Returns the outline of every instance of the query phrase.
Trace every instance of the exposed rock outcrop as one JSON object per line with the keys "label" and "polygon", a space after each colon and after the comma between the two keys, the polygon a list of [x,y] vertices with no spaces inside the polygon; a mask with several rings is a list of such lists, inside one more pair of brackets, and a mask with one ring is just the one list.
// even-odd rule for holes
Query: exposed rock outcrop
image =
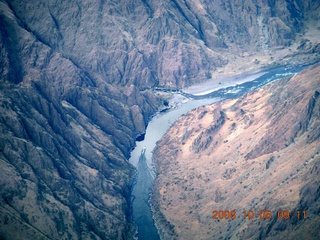
{"label": "exposed rock outcrop", "polygon": [[[155,85],[178,88],[209,79],[226,68],[226,72],[243,62],[251,66],[251,60],[257,58],[255,67],[259,68],[270,61],[285,61],[302,53],[308,57],[317,58],[318,42],[308,35],[300,37],[308,28],[309,19],[318,19],[319,1],[308,0],[302,4],[298,1],[213,1],[138,1],[134,0],[124,1],[62,1],[0,0],[0,161],[2,174],[0,174],[0,239],[131,239],[135,230],[130,220],[130,191],[133,169],[127,160],[136,138],[143,135],[148,121],[162,103],[151,90]],[[198,145],[204,150],[214,146],[210,139]],[[310,142],[318,140],[318,136],[310,135]],[[286,48],[282,53],[278,49],[290,46],[292,53]],[[311,119],[308,127],[317,125]]]}
{"label": "exposed rock outcrop", "polygon": [[[70,1],[66,2],[44,1],[14,1],[1,1],[2,12],[9,17],[2,20],[3,32],[8,31],[6,36],[7,54],[18,70],[23,62],[15,50],[18,39],[27,39],[25,35],[29,33],[34,39],[24,49],[24,54],[28,54],[29,58],[27,62],[33,65],[33,75],[37,74],[38,65],[47,64],[57,54],[56,61],[68,60],[69,67],[80,68],[92,84],[98,85],[103,82],[124,86],[132,84],[141,88],[148,88],[158,85],[172,87],[181,87],[211,78],[215,71],[230,62],[234,69],[234,61],[241,65],[243,56],[257,56],[263,66],[274,61],[282,61],[289,52],[279,54],[279,48],[291,46],[292,55],[296,54],[295,47],[300,52],[305,44],[294,45],[297,34],[306,31],[309,19],[315,20],[319,18],[319,1],[308,0],[302,4],[298,1],[213,1],[144,1],[122,1],[115,3],[111,1],[94,2]],[[7,23],[15,19],[23,33],[10,31]],[[18,82],[26,78],[26,73],[7,73]],[[308,40],[312,46],[318,43],[304,37],[302,41]],[[41,44],[46,53],[39,53],[38,49]]]}
{"label": "exposed rock outcrop", "polygon": [[[48,2],[44,3],[10,1],[0,3],[1,49],[0,108],[0,161],[2,173],[0,179],[0,239],[132,239],[135,231],[130,218],[131,187],[134,168],[127,161],[130,151],[135,145],[135,138],[144,133],[146,125],[150,117],[156,110],[160,103],[151,92],[132,85],[124,86],[114,84],[106,74],[107,81],[93,68],[94,62],[90,57],[99,59],[96,53],[88,54],[96,44],[84,44],[88,39],[86,34],[73,35],[72,22],[77,20],[83,9],[74,2],[74,6],[66,6],[68,11],[63,15],[63,7]],[[64,22],[59,18],[69,18],[74,7],[76,15],[71,22]],[[85,24],[79,20],[78,25]],[[86,65],[89,59],[91,66]]]}

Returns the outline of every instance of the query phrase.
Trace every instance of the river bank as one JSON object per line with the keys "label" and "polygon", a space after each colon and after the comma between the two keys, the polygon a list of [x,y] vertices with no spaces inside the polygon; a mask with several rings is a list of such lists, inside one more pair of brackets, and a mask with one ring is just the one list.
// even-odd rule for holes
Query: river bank
{"label": "river bank", "polygon": [[213,92],[221,89],[239,85],[240,84],[247,82],[253,81],[257,78],[264,75],[268,70],[258,70],[251,72],[247,72],[232,76],[227,75],[218,77],[196,85],[191,86],[182,90],[183,91],[190,94],[197,96],[200,96],[209,94]]}
{"label": "river bank", "polygon": [[[237,83],[235,87],[232,81],[233,85],[211,92],[212,89],[208,89],[209,93],[201,90],[195,98],[187,98],[177,93],[172,94],[173,97],[169,101],[169,107],[168,111],[156,114],[149,123],[146,130],[145,139],[137,144],[136,148],[131,153],[130,163],[137,168],[142,150],[144,153],[144,163],[146,166],[143,171],[148,171],[152,174],[147,174],[144,172],[138,171],[138,178],[140,177],[150,176],[147,181],[153,181],[157,171],[157,159],[153,155],[157,143],[179,117],[193,109],[198,107],[203,106],[227,99],[238,97],[250,91],[251,91],[282,77],[293,74],[302,70],[306,66],[294,67],[296,68],[280,67],[266,70],[262,73],[256,73],[250,76],[245,76],[242,78],[237,78]],[[173,239],[175,234],[172,227],[162,214],[156,203],[157,196],[153,194],[149,198],[149,194],[145,194],[146,192],[151,193],[153,188],[152,184],[147,186],[143,180],[139,186],[138,181],[133,187],[133,201],[139,200],[139,209],[134,209],[133,210],[133,216],[137,212],[141,215],[151,215],[161,237],[167,237]],[[150,224],[146,218],[138,218],[135,221],[139,231],[144,228],[144,226]],[[144,198],[138,198],[140,194],[144,196]],[[133,202],[133,209],[137,205]],[[139,225],[141,226],[139,230]]]}
{"label": "river bank", "polygon": [[[201,97],[205,98],[219,95],[223,97],[219,100],[234,98],[242,95],[249,91],[253,90],[278,79],[282,78],[286,76],[296,74],[294,73],[299,72],[306,66],[292,67],[286,67],[282,67],[274,68],[258,73],[256,73],[250,76],[248,75],[238,78],[234,77],[235,81],[232,82],[232,85],[225,88],[214,91],[209,90],[209,94],[205,92],[200,88],[197,89],[199,93],[197,97]],[[156,191],[152,190],[150,201],[153,217],[154,221],[161,239],[175,239],[176,235],[173,225],[167,220],[165,216],[162,212],[159,206],[160,197],[159,192],[163,190]],[[159,167],[159,159],[164,156],[152,155],[153,165],[157,174]],[[173,103],[170,104],[175,107],[179,106],[179,102],[176,101],[179,99],[186,99],[182,97],[173,98]],[[153,189],[157,187],[157,182],[154,181]],[[158,145],[153,149],[153,153],[156,153]],[[189,101],[191,102],[194,100],[190,99]],[[173,110],[169,110],[166,114]],[[245,79],[250,81],[244,81]],[[155,180],[157,181],[157,176]]]}
{"label": "river bank", "polygon": [[[239,99],[224,101],[216,104],[195,109],[179,119],[162,138],[154,151],[154,159],[157,172],[157,176],[154,182],[152,201],[156,223],[162,239],[278,239],[282,238],[291,239],[307,237],[311,239],[319,239],[318,222],[318,194],[315,198],[315,192],[319,184],[319,150],[319,65],[264,87],[256,91],[247,94]],[[308,206],[309,218],[302,221],[296,219],[286,220],[286,224],[276,220],[276,214],[279,209],[287,209],[293,213],[295,209],[302,209]],[[275,215],[272,221],[257,219],[249,220],[241,214],[244,209],[252,209],[252,213],[257,210],[268,209]],[[215,221],[211,211],[233,209],[238,212],[237,218],[231,221],[220,215]]]}
{"label": "river bank", "polygon": [[290,75],[296,72],[295,69],[299,69],[311,65],[315,64],[320,61],[320,59],[314,59],[313,61],[305,62],[299,62],[294,61],[286,62],[286,64],[281,65],[279,64],[275,66],[266,66],[253,69],[254,70],[245,71],[235,74],[227,74],[217,75],[216,77],[192,86],[184,88],[181,91],[187,94],[194,95],[192,96],[198,97],[205,96],[219,90],[238,86],[244,83],[248,83],[254,81],[268,73],[273,71],[277,69],[284,69],[286,75]]}

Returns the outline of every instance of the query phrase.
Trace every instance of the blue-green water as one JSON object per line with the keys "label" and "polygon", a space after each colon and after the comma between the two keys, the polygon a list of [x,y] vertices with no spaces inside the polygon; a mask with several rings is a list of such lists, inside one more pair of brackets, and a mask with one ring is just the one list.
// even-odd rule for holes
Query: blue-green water
{"label": "blue-green water", "polygon": [[149,198],[151,193],[154,175],[152,161],[152,151],[155,147],[157,142],[162,137],[172,124],[175,121],[183,114],[197,107],[232,98],[236,98],[248,92],[274,81],[301,71],[301,70],[307,66],[301,66],[297,67],[279,67],[264,71],[264,74],[249,82],[246,82],[236,86],[229,87],[215,91],[209,94],[195,96],[187,102],[172,110],[162,113],[157,114],[150,122],[146,130],[145,140],[136,143],[138,144],[131,154],[130,163],[137,168],[137,178],[132,193],[133,200],[132,204],[133,208],[133,219],[138,229],[138,234],[137,236],[139,240],[155,240],[160,239],[152,217],[152,214],[149,202]]}

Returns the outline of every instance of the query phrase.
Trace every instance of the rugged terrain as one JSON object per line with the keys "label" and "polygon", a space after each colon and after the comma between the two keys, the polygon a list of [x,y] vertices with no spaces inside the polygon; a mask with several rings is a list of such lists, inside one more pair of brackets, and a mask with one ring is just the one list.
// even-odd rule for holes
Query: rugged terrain
{"label": "rugged terrain", "polygon": [[[1,2],[1,32],[0,133],[0,162],[1,166],[0,183],[0,239],[131,239],[134,232],[130,218],[131,187],[134,169],[127,161],[130,151],[135,145],[135,138],[144,133],[149,118],[157,109],[159,102],[149,90],[142,90],[131,84],[122,87],[112,82],[113,79],[99,73],[86,65],[87,57],[84,41],[89,39],[86,34],[60,34],[57,26],[63,27],[50,11],[62,9],[40,4],[25,2],[21,3],[12,1],[8,4]],[[74,41],[82,41],[82,45],[77,47],[80,52],[69,53],[59,46],[62,37],[69,43],[65,38],[74,37]],[[92,48],[98,45],[94,42],[88,48]],[[68,22],[64,23],[72,28]]]}
{"label": "rugged terrain", "polygon": [[[153,197],[153,201],[157,222],[165,239],[319,239],[320,200],[320,66],[319,64],[291,77],[284,79],[237,99],[195,109],[179,119],[159,142],[154,155],[157,166],[157,175]],[[243,217],[243,210],[253,210],[258,217],[261,210],[270,210],[273,216],[270,220],[257,218],[249,220]],[[239,217],[233,220],[223,219],[212,219],[214,210],[236,210]],[[278,219],[277,214],[278,210],[290,210],[291,218],[287,220]],[[307,219],[297,218],[297,210],[307,211]]]}
{"label": "rugged terrain", "polygon": [[162,104],[162,100],[155,97],[152,88],[158,86],[179,88],[209,79],[217,75],[239,73],[285,62],[308,62],[319,58],[319,2],[315,0],[303,1],[190,1],[147,1],[74,1],[36,1],[0,0],[0,162],[1,166],[0,185],[0,239],[131,239],[135,230],[130,219],[130,191],[134,170],[127,160],[137,138],[143,135],[149,119]]}

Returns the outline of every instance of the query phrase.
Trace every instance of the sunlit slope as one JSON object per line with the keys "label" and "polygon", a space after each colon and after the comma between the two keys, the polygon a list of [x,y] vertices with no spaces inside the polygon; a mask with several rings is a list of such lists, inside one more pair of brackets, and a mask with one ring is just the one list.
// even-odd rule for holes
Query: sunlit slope
{"label": "sunlit slope", "polygon": [[[242,239],[255,239],[260,238],[277,239],[282,238],[291,239],[295,237],[313,239],[319,238],[318,226],[319,222],[320,144],[320,65],[309,68],[289,78],[284,79],[237,99],[193,110],[178,120],[165,135],[159,143],[155,153],[155,159],[158,171],[153,199],[158,213],[158,221],[163,230],[163,235],[170,236],[170,239],[217,239],[221,238]],[[214,210],[236,211],[236,216],[232,213],[226,214],[227,218],[234,216],[234,220],[222,218],[212,219]],[[279,219],[277,214],[279,210],[289,210],[291,215],[289,219]],[[266,220],[260,218],[260,210],[270,210],[272,217]],[[248,213],[251,209],[255,214],[254,219],[248,219]],[[306,211],[306,220],[302,215],[302,211]],[[247,210],[245,220],[243,210]]]}

